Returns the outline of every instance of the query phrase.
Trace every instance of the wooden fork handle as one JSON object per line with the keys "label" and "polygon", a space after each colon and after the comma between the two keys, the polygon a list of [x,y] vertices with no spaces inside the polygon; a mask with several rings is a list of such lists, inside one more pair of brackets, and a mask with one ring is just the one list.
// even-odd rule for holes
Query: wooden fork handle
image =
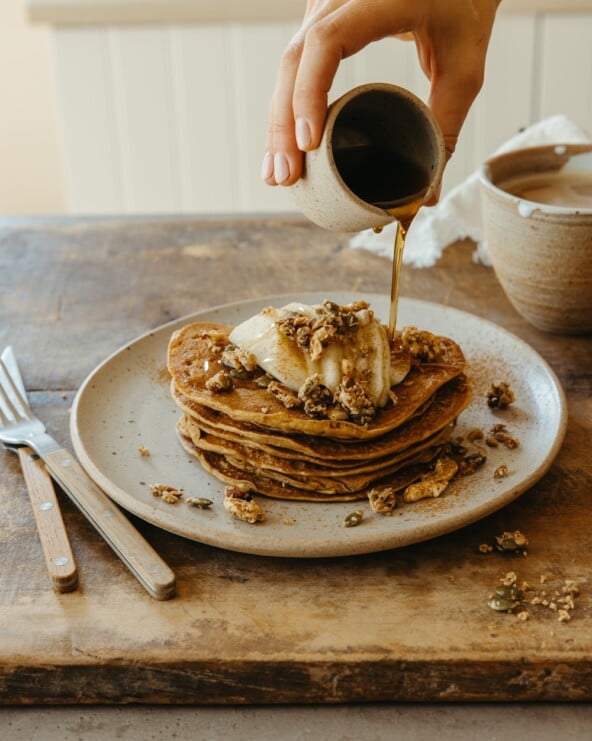
{"label": "wooden fork handle", "polygon": [[175,589],[175,574],[116,505],[90,478],[75,458],[65,448],[43,454],[47,467],[53,477],[144,587],[155,599],[164,600],[173,596]]}
{"label": "wooden fork handle", "polygon": [[69,592],[76,588],[78,581],[78,571],[53,484],[43,462],[31,448],[21,446],[18,450],[20,462],[30,499],[47,568],[53,587],[59,592]]}

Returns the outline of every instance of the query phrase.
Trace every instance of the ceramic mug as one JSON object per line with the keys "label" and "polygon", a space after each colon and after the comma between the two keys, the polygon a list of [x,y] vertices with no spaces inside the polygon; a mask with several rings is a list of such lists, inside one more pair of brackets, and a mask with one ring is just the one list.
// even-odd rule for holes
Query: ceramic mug
{"label": "ceramic mug", "polygon": [[555,333],[580,334],[592,331],[592,145],[574,145],[558,144],[522,149],[492,157],[481,167],[480,180],[484,235],[495,273],[509,300],[524,318],[539,329]]}
{"label": "ceramic mug", "polygon": [[428,107],[410,91],[388,83],[372,83],[353,88],[329,106],[319,148],[305,154],[304,174],[292,187],[297,207],[314,223],[332,231],[355,232],[370,228],[381,228],[395,219],[390,210],[418,200],[422,203],[429,202],[438,190],[446,161],[444,141],[438,125]]}

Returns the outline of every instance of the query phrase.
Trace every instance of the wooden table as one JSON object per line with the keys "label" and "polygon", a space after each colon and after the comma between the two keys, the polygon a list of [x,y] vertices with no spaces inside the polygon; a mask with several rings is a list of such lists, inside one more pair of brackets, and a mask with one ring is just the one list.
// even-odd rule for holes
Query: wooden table
{"label": "wooden table", "polygon": [[[375,701],[592,700],[592,604],[590,586],[592,539],[592,411],[591,388],[592,338],[567,338],[543,334],[526,324],[509,305],[489,268],[471,262],[472,245],[452,245],[434,269],[404,269],[402,294],[453,305],[496,322],[530,343],[555,369],[567,393],[570,417],[565,443],[546,477],[512,505],[470,527],[428,542],[375,555],[317,560],[288,560],[242,555],[187,541],[136,519],[132,520],[178,575],[177,597],[164,603],[151,599],[66,497],[59,494],[80,572],[80,589],[59,595],[49,585],[29,503],[16,456],[0,450],[1,581],[0,590],[0,703],[266,703]],[[303,290],[387,292],[391,281],[386,260],[348,247],[346,237],[323,231],[298,218],[164,219],[15,220],[0,223],[0,346],[14,345],[34,407],[55,437],[69,445],[68,416],[73,397],[82,380],[103,358],[136,336],[173,318],[228,301]],[[512,569],[533,584],[545,573],[550,591],[572,578],[581,588],[570,622],[560,623],[553,609],[536,610],[528,621],[488,609],[487,598],[502,574]],[[530,540],[527,558],[479,553],[479,545],[505,530],[521,529]]]}

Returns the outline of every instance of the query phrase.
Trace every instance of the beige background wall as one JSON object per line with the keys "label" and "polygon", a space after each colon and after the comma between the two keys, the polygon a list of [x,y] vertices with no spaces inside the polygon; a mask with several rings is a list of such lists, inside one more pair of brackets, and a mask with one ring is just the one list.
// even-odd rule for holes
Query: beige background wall
{"label": "beige background wall", "polygon": [[65,211],[65,192],[58,140],[57,109],[50,30],[44,26],[32,26],[26,17],[25,0],[0,0],[0,89],[1,93],[0,140],[0,214],[49,213]]}
{"label": "beige background wall", "polygon": [[[0,0],[0,87],[3,105],[0,120],[0,214],[261,211],[292,210],[291,194],[264,187],[259,178],[267,108],[279,54],[297,26],[304,0],[185,0],[173,3],[159,0]],[[542,117],[562,112],[592,131],[592,29],[592,0],[504,0],[492,42],[485,90],[470,114],[455,157],[448,167],[445,190],[463,178],[510,134]],[[425,97],[428,85],[420,73],[412,45],[385,40],[343,64],[335,84],[336,93],[366,80],[389,78]],[[238,18],[238,10],[266,18]],[[28,19],[27,10],[36,15],[36,25]],[[134,18],[116,16],[134,11]],[[170,14],[177,7],[178,19]]]}

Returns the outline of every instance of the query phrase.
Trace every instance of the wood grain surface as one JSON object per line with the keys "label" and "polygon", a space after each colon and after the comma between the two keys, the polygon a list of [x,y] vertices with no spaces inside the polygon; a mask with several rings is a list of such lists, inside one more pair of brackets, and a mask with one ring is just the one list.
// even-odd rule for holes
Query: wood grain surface
{"label": "wood grain surface", "polygon": [[[404,700],[592,700],[592,604],[590,595],[592,556],[592,400],[591,391],[592,339],[546,335],[527,325],[508,304],[490,268],[473,263],[471,244],[452,245],[435,268],[403,270],[401,294],[448,304],[488,318],[523,338],[553,366],[569,398],[569,424],[565,442],[551,469],[540,482],[510,506],[473,525],[435,540],[375,555],[317,560],[290,560],[241,555],[192,542],[130,518],[177,574],[177,596],[166,603],[152,600],[62,492],[57,492],[79,569],[79,590],[62,595],[50,587],[17,456],[0,449],[0,703],[299,703]],[[322,231],[301,219],[245,219],[25,220],[0,222],[0,347],[14,346],[33,407],[59,442],[69,445],[68,418],[73,395],[87,374],[110,353],[143,332],[182,315],[230,301],[305,290],[389,292],[389,261],[348,247],[346,237]],[[508,570],[551,598],[571,579],[580,587],[569,622],[559,622],[557,611],[543,605],[528,605],[529,620],[490,610],[486,600]],[[478,551],[503,531],[519,529],[530,539],[527,557]]]}

